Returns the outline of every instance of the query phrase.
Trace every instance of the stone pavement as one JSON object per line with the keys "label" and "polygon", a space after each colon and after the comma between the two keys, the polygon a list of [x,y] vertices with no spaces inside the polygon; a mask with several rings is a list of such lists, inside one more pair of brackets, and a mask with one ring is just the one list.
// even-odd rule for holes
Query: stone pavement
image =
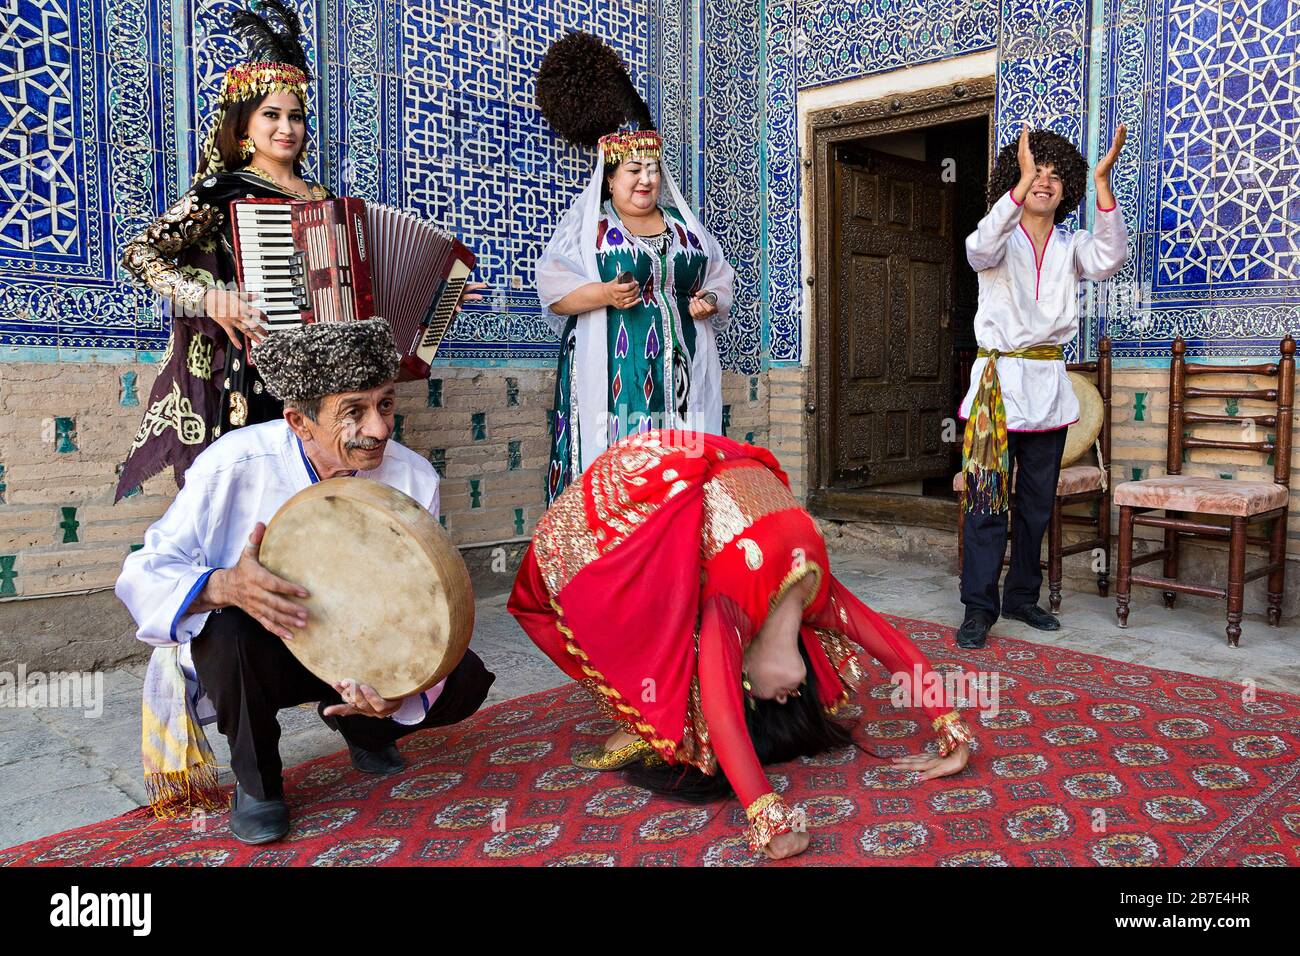
{"label": "stone pavement", "polygon": [[[145,802],[139,759],[140,699],[143,665],[106,672],[102,715],[91,719],[72,709],[0,708],[0,848],[115,816]],[[1166,611],[1156,590],[1135,589],[1129,629],[1120,631],[1114,622],[1114,599],[1067,589],[1063,598],[1061,631],[1043,634],[1017,622],[998,622],[993,633],[1160,668],[1235,681],[1254,680],[1260,688],[1300,693],[1300,626],[1293,622],[1273,630],[1248,602],[1246,615],[1239,649],[1227,646],[1221,608],[1187,605]],[[832,546],[835,574],[877,611],[957,626],[963,613],[948,555],[929,563]],[[532,645],[505,610],[505,594],[479,598],[473,647],[497,676],[488,705],[562,684],[562,673]],[[343,749],[342,740],[322,724],[312,706],[282,711],[281,751],[286,767]],[[212,728],[209,738],[222,766],[229,761],[224,738]],[[222,783],[233,782],[228,770],[222,773]]]}

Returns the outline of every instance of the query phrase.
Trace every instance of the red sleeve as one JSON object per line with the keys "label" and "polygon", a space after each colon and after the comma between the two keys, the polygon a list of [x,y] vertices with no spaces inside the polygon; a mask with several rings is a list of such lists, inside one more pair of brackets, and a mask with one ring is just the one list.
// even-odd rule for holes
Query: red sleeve
{"label": "red sleeve", "polygon": [[[955,709],[939,675],[933,671],[929,661],[914,643],[854,595],[837,580],[832,579],[830,594],[816,625],[844,633],[877,660],[893,675],[902,675],[902,684],[912,701],[933,720]],[[934,686],[926,687],[931,681],[944,688],[942,693],[937,693]]]}
{"label": "red sleeve", "polygon": [[773,790],[756,755],[746,726],[744,693],[741,684],[743,664],[742,627],[741,618],[735,605],[726,599],[711,598],[702,612],[699,640],[699,675],[702,707],[713,747],[720,766],[744,807],[749,807],[757,799]]}

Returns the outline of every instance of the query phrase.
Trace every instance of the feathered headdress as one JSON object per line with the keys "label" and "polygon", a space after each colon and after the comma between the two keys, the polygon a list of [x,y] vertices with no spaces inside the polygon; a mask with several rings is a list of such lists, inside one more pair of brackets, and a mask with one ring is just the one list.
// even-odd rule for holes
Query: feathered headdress
{"label": "feathered headdress", "polygon": [[305,107],[311,77],[306,55],[301,44],[302,24],[297,12],[280,0],[259,0],[260,14],[249,10],[238,10],[230,19],[231,30],[244,43],[248,60],[229,68],[224,75],[216,113],[212,120],[203,152],[205,172],[220,172],[224,167],[216,144],[218,131],[224,122],[225,112],[230,106],[255,98],[260,99],[273,92],[287,92],[295,94]]}
{"label": "feathered headdress", "polygon": [[538,70],[536,101],[545,118],[560,135],[577,145],[600,148],[606,164],[614,164],[632,155],[648,159],[659,159],[662,150],[661,141],[647,105],[634,85],[620,56],[600,39],[588,33],[574,31],[552,44]]}

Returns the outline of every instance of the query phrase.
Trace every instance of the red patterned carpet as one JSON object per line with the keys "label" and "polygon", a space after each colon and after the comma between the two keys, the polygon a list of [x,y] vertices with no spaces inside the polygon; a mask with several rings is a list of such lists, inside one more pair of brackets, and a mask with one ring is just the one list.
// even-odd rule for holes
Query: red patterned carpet
{"label": "red patterned carpet", "polygon": [[[814,838],[807,854],[779,865],[1231,865],[1274,866],[1300,863],[1300,697],[1264,692],[1246,703],[1237,684],[1147,668],[1012,639],[998,639],[982,652],[955,649],[951,629],[922,621],[900,622],[941,670],[997,671],[1001,681],[1000,713],[977,721],[978,749],[965,773],[921,785],[880,758],[920,750],[931,738],[915,711],[893,709],[886,673],[848,709],[860,747],[772,768],[770,776],[787,799],[806,808]],[[674,803],[622,784],[619,775],[589,773],[568,765],[570,752],[611,732],[584,691],[568,686],[494,706],[454,729],[418,734],[402,743],[409,769],[397,776],[375,780],[352,771],[343,752],[295,768],[286,775],[294,827],[284,843],[248,848],[232,840],[223,815],[208,819],[206,829],[190,821],[157,821],[139,812],[0,852],[0,865],[55,864],[90,865],[752,865],[742,834],[743,813],[734,800],[701,808]]]}

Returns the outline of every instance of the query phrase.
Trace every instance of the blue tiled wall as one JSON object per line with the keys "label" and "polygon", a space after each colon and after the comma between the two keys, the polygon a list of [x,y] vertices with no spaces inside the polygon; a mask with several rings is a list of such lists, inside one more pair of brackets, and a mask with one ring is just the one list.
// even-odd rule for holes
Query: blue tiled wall
{"label": "blue tiled wall", "polygon": [[[670,144],[681,142],[684,64],[660,70],[660,49],[681,49],[682,2],[677,3],[665,30],[659,3],[607,3],[596,0],[298,0],[317,77],[312,113],[315,174],[338,192],[403,206],[436,219],[474,246],[494,298],[452,327],[444,352],[447,358],[498,360],[552,355],[556,345],[538,310],[531,267],[552,227],[590,172],[591,158],[562,143],[545,128],[532,100],[535,71],[548,45],[570,28],[586,28],[606,38],[623,54],[656,113],[665,115]],[[224,27],[235,0],[6,0],[0,58],[0,358],[71,358],[109,351],[119,359],[163,349],[167,332],[153,295],[123,282],[116,265],[121,244],[187,187],[199,138],[225,70],[240,54]]]}
{"label": "blue tiled wall", "polygon": [[1024,118],[1073,139],[1091,160],[1104,150],[1118,121],[1129,123],[1130,139],[1113,181],[1134,240],[1130,264],[1119,277],[1086,290],[1083,348],[1109,333],[1121,359],[1165,356],[1173,334],[1183,334],[1195,356],[1270,354],[1286,331],[1300,332],[1300,124],[1296,117],[1300,94],[1300,4],[1295,0],[1010,0],[962,3],[920,0],[705,0],[703,57],[705,69],[703,152],[705,216],[738,265],[737,327],[725,342],[727,364],[749,372],[767,364],[801,360],[796,98],[800,90],[997,47],[996,142],[1005,144]]}
{"label": "blue tiled wall", "polygon": [[[1260,354],[1287,330],[1300,331],[1300,180],[1297,176],[1300,0],[642,0],[634,3],[599,0],[323,0],[301,0],[313,61],[323,65],[315,96],[316,171],[334,190],[416,209],[471,240],[494,296],[451,329],[444,356],[470,362],[546,360],[556,348],[532,292],[532,261],[590,169],[590,160],[546,131],[532,102],[532,76],[548,44],[568,27],[590,28],[610,40],[628,60],[664,130],[675,174],[738,268],[735,323],[722,342],[726,366],[746,373],[801,359],[796,103],[799,90],[997,47],[997,142],[1002,143],[1025,116],[1073,138],[1093,158],[1122,119],[1131,137],[1114,182],[1134,239],[1132,261],[1120,277],[1089,290],[1084,342],[1109,332],[1121,357],[1158,356],[1176,332],[1190,339],[1194,354]],[[121,282],[115,265],[120,244],[185,187],[194,159],[196,118],[204,117],[235,46],[219,28],[234,0],[7,0],[15,14],[0,59],[0,358],[156,353],[167,335],[153,295]]]}

